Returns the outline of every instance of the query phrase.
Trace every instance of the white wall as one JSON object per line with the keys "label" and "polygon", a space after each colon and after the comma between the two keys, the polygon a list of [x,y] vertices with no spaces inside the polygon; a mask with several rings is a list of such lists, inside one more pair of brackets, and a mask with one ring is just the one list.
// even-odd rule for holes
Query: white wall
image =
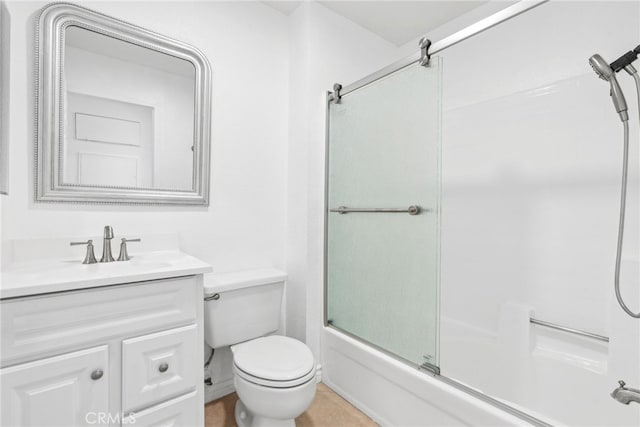
{"label": "white wall", "polygon": [[10,79],[9,66],[10,44],[10,17],[9,12],[4,2],[0,2],[0,194],[6,194],[8,190],[8,173],[9,159],[8,155],[9,143],[9,91]]}
{"label": "white wall", "polygon": [[[287,20],[284,15],[258,2],[92,2],[85,4],[90,8],[131,22],[196,46],[208,57],[213,70],[212,155],[211,204],[208,208],[178,207],[133,207],[38,204],[33,202],[33,85],[34,16],[46,2],[8,2],[8,9],[11,15],[11,97],[12,125],[10,130],[11,150],[11,192],[2,202],[2,239],[63,238],[76,239],[99,234],[106,223],[112,225],[117,237],[172,232],[179,233],[181,249],[212,264],[217,272],[248,268],[272,266],[285,268],[286,176],[288,120],[288,45]],[[231,378],[229,365],[214,366],[214,381]],[[80,247],[77,259],[82,259],[83,253]]]}
{"label": "white wall", "polygon": [[10,20],[9,13],[3,0],[0,4],[0,194],[0,225],[0,261],[3,255],[2,241],[3,235],[1,223],[2,213],[2,207],[5,196],[1,194],[7,193],[8,187],[8,154],[9,142],[8,138],[9,120],[9,94],[8,90],[9,84],[9,54],[10,50],[9,41]]}
{"label": "white wall", "polygon": [[[33,38],[27,28],[33,28],[34,13],[46,3],[8,2],[12,18],[12,96],[11,161],[12,193],[3,207],[4,239],[94,235],[105,224],[111,224],[118,235],[156,232],[163,229],[180,232],[183,250],[214,264],[216,271],[273,265],[284,267],[285,190],[287,135],[286,98],[288,77],[286,17],[257,3],[160,2],[154,5],[154,13],[149,14],[147,2],[90,2],[90,7],[187,42],[201,49],[211,62],[213,72],[212,196],[209,208],[151,207],[102,207],[33,203],[32,179],[33,132]],[[255,49],[256,37],[270,49]]]}

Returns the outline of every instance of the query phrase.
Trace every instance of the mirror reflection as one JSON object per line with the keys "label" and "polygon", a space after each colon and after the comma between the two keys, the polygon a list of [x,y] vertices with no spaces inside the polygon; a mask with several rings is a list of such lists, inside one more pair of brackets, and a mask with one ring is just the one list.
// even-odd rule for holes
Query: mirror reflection
{"label": "mirror reflection", "polygon": [[61,176],[63,185],[72,185],[177,190],[193,190],[195,185],[194,166],[194,115],[196,70],[191,62],[82,28],[77,26],[68,26],[65,33],[64,78],[64,136],[61,149]]}

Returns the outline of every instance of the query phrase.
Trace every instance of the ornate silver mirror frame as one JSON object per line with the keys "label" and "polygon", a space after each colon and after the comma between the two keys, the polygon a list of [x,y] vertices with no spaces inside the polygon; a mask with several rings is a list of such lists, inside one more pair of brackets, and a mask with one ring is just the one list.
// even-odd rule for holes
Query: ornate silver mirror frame
{"label": "ornate silver mirror frame", "polygon": [[[207,60],[201,52],[192,46],[109,16],[70,3],[54,3],[43,8],[37,20],[36,108],[35,201],[41,202],[101,203],[116,204],[177,205],[209,205],[211,103],[211,71]],[[64,100],[63,93],[65,29],[71,25],[191,62],[195,69],[193,168],[194,183],[192,190],[176,190],[124,187],[111,187],[71,184],[64,184],[60,164],[61,149],[64,142]]]}

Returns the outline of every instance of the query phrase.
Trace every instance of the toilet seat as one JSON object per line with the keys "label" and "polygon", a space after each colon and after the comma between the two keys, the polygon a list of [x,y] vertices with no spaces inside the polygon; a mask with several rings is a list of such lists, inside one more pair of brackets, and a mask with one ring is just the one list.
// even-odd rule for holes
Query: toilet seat
{"label": "toilet seat", "polygon": [[292,338],[281,336],[267,336],[248,341],[231,347],[234,359],[234,370],[237,375],[250,382],[268,387],[279,388],[294,387],[309,381],[315,376],[315,365],[312,352],[304,343]]}
{"label": "toilet seat", "polygon": [[262,386],[270,388],[290,388],[298,386],[306,383],[315,378],[315,374],[314,370],[309,371],[305,376],[298,378],[290,380],[285,381],[271,380],[254,376],[251,375],[241,370],[238,366],[234,364],[234,373],[241,378],[252,383]]}

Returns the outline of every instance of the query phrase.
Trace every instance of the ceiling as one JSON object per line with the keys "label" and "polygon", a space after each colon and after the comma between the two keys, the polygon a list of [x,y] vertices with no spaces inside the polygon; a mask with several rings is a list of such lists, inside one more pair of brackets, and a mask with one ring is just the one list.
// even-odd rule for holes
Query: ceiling
{"label": "ceiling", "polygon": [[[486,3],[488,0],[429,0],[419,1],[389,0],[385,1],[357,0],[318,1],[324,6],[367,29],[394,44],[399,46],[415,39],[459,16]],[[302,2],[298,1],[263,1],[268,5],[287,15],[293,12]]]}
{"label": "ceiling", "polygon": [[82,49],[96,54],[113,58],[155,69],[162,71],[180,75],[194,80],[196,71],[193,64],[189,61],[172,56],[131,43],[88,30],[74,25],[71,25],[66,28],[65,35],[65,45],[71,47]]}

